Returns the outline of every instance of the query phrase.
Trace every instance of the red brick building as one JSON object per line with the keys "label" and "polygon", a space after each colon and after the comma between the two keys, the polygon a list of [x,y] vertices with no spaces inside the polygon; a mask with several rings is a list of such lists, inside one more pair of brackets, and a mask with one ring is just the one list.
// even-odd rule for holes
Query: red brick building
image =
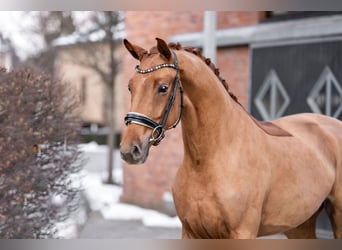
{"label": "red brick building", "polygon": [[[124,184],[123,193],[121,197],[121,201],[171,212],[165,204],[163,197],[166,193],[171,191],[172,182],[178,167],[181,163],[183,155],[183,149],[180,125],[176,129],[166,133],[166,137],[158,147],[151,147],[149,158],[146,163],[142,165],[135,166],[124,164]],[[159,37],[168,41],[173,40],[177,40],[177,35],[191,34],[195,34],[203,31],[203,24],[204,12],[176,12],[156,11],[133,12],[129,11],[125,13],[126,36],[128,40],[141,46],[148,49],[156,44],[155,37]],[[247,44],[238,44],[227,47],[219,47],[217,55],[217,67],[220,69],[221,75],[229,84],[232,91],[239,99],[242,104],[247,106],[248,98],[249,66],[249,50]],[[258,24],[264,17],[265,12],[217,12],[217,30],[247,26]],[[130,53],[125,53],[123,58],[124,64],[124,74],[127,78],[126,84],[129,78],[133,73],[137,61],[131,57]],[[127,102],[126,108],[129,108],[129,97],[128,90],[124,98]]]}

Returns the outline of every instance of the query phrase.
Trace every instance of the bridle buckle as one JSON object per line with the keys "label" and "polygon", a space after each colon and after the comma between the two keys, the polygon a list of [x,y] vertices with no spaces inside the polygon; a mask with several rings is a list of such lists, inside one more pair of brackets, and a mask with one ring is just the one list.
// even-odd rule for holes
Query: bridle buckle
{"label": "bridle buckle", "polygon": [[[165,129],[160,125],[156,126],[158,127],[153,128],[149,141],[153,145],[157,146],[165,136]],[[157,136],[155,136],[156,134],[157,132]]]}

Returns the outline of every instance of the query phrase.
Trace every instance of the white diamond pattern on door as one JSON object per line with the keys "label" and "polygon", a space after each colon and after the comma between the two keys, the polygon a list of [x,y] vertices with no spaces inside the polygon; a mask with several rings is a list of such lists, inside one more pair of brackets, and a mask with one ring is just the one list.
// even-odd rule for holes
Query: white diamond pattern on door
{"label": "white diamond pattern on door", "polygon": [[286,91],[275,70],[271,69],[265,78],[260,88],[255,97],[254,102],[263,119],[268,120],[274,119],[282,116],[290,102],[290,99]]}
{"label": "white diamond pattern on door", "polygon": [[341,115],[342,111],[342,89],[341,85],[336,78],[329,66],[326,66],[317,81],[314,85],[307,99],[307,102],[312,111],[316,113],[325,114],[337,118]]}

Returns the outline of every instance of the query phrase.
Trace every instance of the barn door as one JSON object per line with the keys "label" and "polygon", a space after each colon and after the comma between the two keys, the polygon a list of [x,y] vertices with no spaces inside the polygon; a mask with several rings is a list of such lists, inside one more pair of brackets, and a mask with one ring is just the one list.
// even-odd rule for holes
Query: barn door
{"label": "barn door", "polygon": [[304,112],[312,112],[326,114],[342,120],[342,40],[337,40],[333,41],[320,41],[302,42],[295,44],[291,44],[260,46],[252,46],[251,91],[250,107],[252,115],[261,120],[269,120],[286,115]]}

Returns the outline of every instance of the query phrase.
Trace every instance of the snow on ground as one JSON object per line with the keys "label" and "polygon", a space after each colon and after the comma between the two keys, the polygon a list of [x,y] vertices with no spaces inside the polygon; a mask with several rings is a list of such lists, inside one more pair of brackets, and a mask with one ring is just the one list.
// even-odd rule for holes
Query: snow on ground
{"label": "snow on ground", "polygon": [[145,226],[170,227],[181,227],[180,220],[176,217],[170,217],[162,213],[149,209],[145,209],[140,207],[122,203],[119,202],[119,198],[122,192],[122,188],[117,186],[102,183],[104,178],[101,175],[93,173],[86,173],[83,182],[83,188],[84,186],[86,196],[92,210],[95,211],[100,211],[105,219],[126,220],[141,220]]}

